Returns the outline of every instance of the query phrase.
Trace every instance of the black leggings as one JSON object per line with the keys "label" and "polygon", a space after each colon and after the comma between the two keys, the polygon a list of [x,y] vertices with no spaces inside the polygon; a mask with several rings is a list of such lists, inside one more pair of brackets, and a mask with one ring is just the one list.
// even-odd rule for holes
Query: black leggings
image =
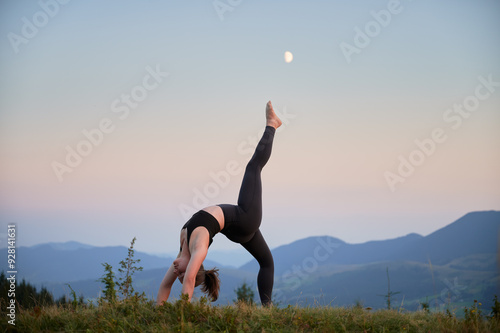
{"label": "black leggings", "polygon": [[272,291],[274,279],[274,264],[272,254],[263,237],[259,229],[262,217],[262,193],[261,172],[268,160],[271,154],[273,140],[275,132],[275,128],[267,126],[262,137],[257,146],[254,154],[248,164],[246,168],[238,198],[238,206],[226,204],[219,205],[224,213],[225,223],[224,229],[220,232],[233,242],[239,243],[257,260],[260,266],[257,281],[260,299],[263,305],[269,305],[271,302]]}

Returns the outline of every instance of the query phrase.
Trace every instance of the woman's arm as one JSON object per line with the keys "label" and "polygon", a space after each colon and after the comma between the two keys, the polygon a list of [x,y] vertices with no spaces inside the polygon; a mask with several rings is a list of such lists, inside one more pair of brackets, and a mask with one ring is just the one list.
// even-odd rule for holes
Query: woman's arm
{"label": "woman's arm", "polygon": [[157,297],[157,302],[156,300],[157,305],[161,305],[165,300],[166,302],[170,294],[171,288],[177,276],[174,273],[174,265],[172,264],[167,271],[160,285]]}
{"label": "woman's arm", "polygon": [[191,253],[191,257],[186,270],[183,280],[183,286],[180,294],[188,294],[188,300],[190,301],[192,297],[194,290],[196,280],[196,276],[207,254],[208,250],[208,243],[204,246],[199,246]]}
{"label": "woman's arm", "polygon": [[[177,277],[177,276],[174,271],[175,269],[173,262],[167,271],[160,285],[157,297],[157,305],[161,305],[165,300],[166,302],[170,294],[171,288]],[[181,249],[178,254],[177,257],[178,259],[181,255],[182,251],[182,246],[181,244]]]}

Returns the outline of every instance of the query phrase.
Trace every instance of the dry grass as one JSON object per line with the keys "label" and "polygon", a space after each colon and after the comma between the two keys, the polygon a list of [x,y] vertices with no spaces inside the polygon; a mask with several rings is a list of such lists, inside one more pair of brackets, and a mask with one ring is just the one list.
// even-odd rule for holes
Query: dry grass
{"label": "dry grass", "polygon": [[1,332],[17,331],[22,332],[193,332],[500,332],[500,322],[493,320],[488,320],[480,316],[458,319],[453,315],[441,313],[413,312],[401,313],[395,310],[385,310],[369,311],[361,308],[327,307],[302,308],[291,306],[284,308],[271,307],[265,308],[259,306],[243,304],[228,306],[212,306],[203,300],[191,303],[182,300],[157,307],[152,302],[140,300],[129,300],[111,304],[104,303],[99,306],[63,306],[37,307],[27,310],[20,310],[17,314],[15,327],[1,320]]}

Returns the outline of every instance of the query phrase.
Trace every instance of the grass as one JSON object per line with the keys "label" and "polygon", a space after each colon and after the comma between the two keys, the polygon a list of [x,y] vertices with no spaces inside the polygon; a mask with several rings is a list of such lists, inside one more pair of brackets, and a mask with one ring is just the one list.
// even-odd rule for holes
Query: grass
{"label": "grass", "polygon": [[[360,307],[312,307],[304,308],[293,306],[282,308],[274,307],[264,308],[259,306],[242,303],[224,306],[212,306],[203,299],[191,303],[181,300],[156,307],[151,301],[136,299],[130,299],[112,304],[104,302],[100,305],[72,305],[40,307],[18,311],[16,315],[16,326],[9,325],[5,320],[0,321],[1,332],[17,331],[22,332],[186,332],[500,332],[500,321],[485,318],[471,307],[469,315],[460,320],[450,313],[430,313],[423,311],[402,313],[395,310],[385,310],[369,311]],[[0,313],[4,319],[6,313]]]}

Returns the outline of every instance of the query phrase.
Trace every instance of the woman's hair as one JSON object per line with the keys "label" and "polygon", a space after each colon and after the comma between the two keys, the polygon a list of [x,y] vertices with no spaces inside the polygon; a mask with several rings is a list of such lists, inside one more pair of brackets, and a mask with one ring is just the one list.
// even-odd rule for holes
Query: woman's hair
{"label": "woman's hair", "polygon": [[201,289],[209,298],[213,302],[217,300],[219,295],[220,285],[220,280],[218,276],[218,269],[216,268],[209,270],[204,269],[203,265],[201,265],[200,269],[197,274],[195,283],[195,287],[201,285]]}

